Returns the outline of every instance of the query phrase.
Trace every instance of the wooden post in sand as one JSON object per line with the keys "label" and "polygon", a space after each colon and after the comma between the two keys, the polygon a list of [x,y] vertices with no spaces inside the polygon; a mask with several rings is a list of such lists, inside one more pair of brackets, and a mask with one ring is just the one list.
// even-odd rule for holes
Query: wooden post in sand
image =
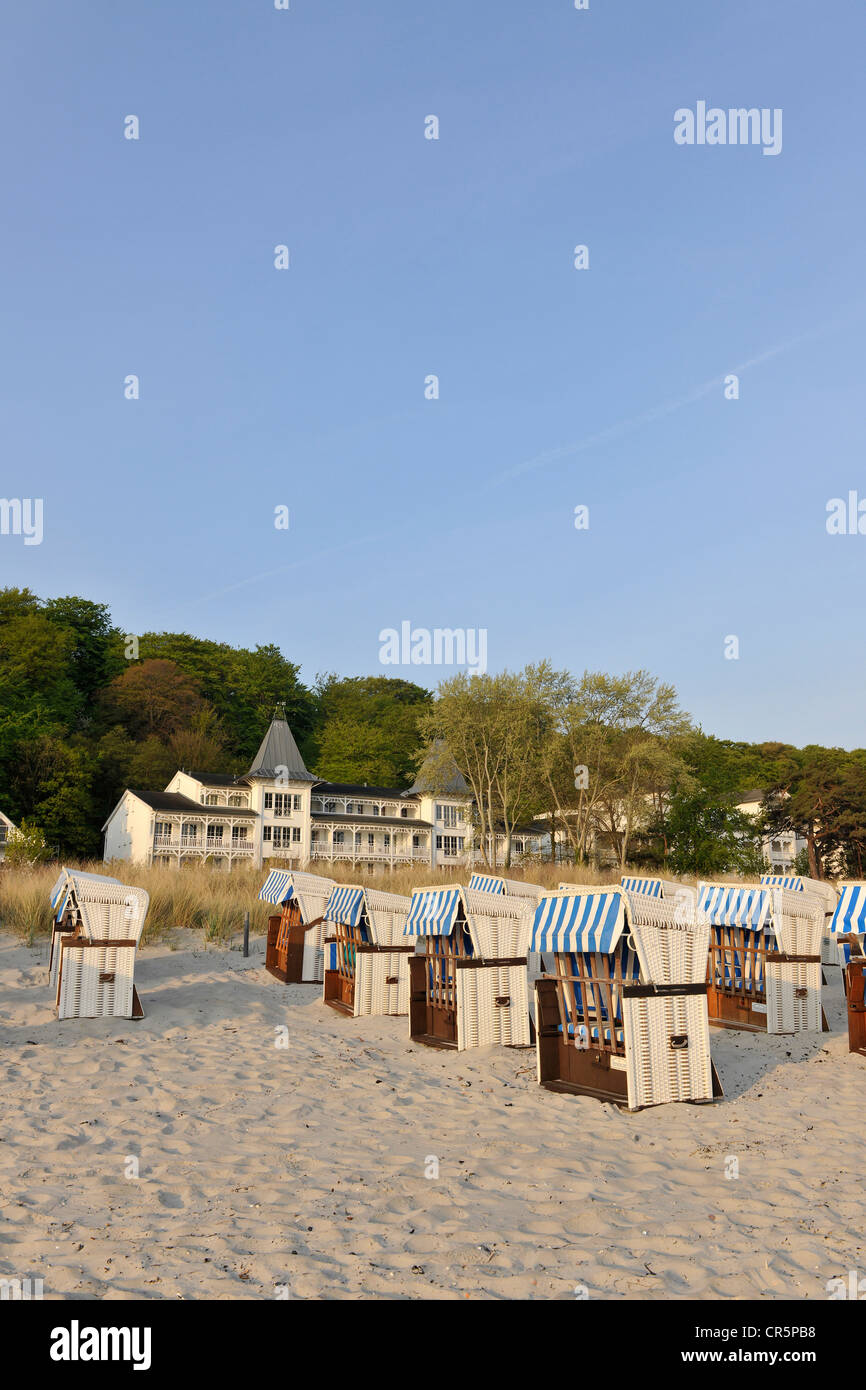
{"label": "wooden post in sand", "polygon": [[244,915],[243,944],[243,953],[244,957],[248,957],[249,953],[249,938],[250,916],[249,911],[246,911]]}

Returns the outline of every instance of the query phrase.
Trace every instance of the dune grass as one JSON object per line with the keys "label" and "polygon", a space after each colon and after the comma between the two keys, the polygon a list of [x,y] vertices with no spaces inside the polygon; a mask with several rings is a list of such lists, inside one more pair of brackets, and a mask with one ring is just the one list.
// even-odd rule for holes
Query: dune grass
{"label": "dune grass", "polygon": [[[108,863],[93,861],[66,865],[88,872],[106,874],[149,891],[150,904],[142,943],[158,941],[176,928],[191,928],[201,931],[207,941],[226,943],[242,933],[244,913],[249,911],[251,934],[264,933],[272,907],[256,898],[268,869],[235,868],[229,873],[207,864],[137,866],[126,861]],[[0,926],[29,941],[51,932],[50,892],[61,867],[52,862],[26,870],[0,866]],[[347,864],[318,861],[308,869],[338,882],[355,883],[409,895],[415,887],[468,882],[467,869],[433,870],[422,865],[389,870],[383,867],[366,872]],[[616,870],[599,873],[569,865],[531,862],[507,871],[499,868],[499,875],[535,883],[552,890],[560,881],[593,883],[618,882]],[[487,872],[482,864],[477,866],[479,872]]]}

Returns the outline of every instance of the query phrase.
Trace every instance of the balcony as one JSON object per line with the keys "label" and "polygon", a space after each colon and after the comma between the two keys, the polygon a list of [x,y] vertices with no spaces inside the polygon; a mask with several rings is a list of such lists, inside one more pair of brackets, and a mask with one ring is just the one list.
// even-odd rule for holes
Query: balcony
{"label": "balcony", "polygon": [[212,837],[202,838],[185,836],[176,838],[155,836],[153,842],[154,852],[173,852],[210,854],[217,853],[251,854],[255,851],[252,839],[234,840],[230,838]]}
{"label": "balcony", "polygon": [[372,863],[430,863],[430,849],[417,848],[371,849],[361,845],[334,844],[336,845],[313,843],[310,852],[310,859]]}

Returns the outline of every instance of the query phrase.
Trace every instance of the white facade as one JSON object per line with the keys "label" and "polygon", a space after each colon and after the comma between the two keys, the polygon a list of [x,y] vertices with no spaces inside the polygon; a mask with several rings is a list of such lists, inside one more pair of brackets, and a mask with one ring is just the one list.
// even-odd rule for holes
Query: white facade
{"label": "white facade", "polygon": [[0,861],[4,860],[6,845],[11,833],[15,827],[9,818],[2,812],[0,812]]}
{"label": "white facade", "polygon": [[[260,867],[272,862],[297,870],[311,864],[347,862],[355,866],[400,866],[420,864],[430,867],[470,866],[481,857],[474,845],[470,795],[465,786],[441,793],[425,790],[420,781],[411,791],[324,782],[307,771],[285,719],[275,717],[248,774],[239,778],[178,770],[163,793],[126,791],[104,825],[104,859],[129,859],[141,863],[176,863],[206,860],[229,868],[240,862]],[[539,851],[544,832],[532,830],[512,836],[512,858]],[[496,864],[505,864],[505,836],[496,836]]]}
{"label": "white facade", "polygon": [[[796,855],[807,849],[807,840],[795,833],[782,831],[762,836],[762,846],[765,862],[772,873],[783,873],[793,870]],[[763,793],[757,791],[746,795],[737,805],[737,809],[755,821],[760,817],[762,809]]]}

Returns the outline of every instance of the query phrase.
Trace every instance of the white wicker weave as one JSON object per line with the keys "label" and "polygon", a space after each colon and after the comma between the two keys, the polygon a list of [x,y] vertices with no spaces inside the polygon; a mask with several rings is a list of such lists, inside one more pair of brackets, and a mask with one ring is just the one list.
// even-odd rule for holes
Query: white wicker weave
{"label": "white wicker weave", "polygon": [[506,1046],[529,1046],[531,1041],[527,973],[525,966],[492,966],[459,968],[456,972],[457,1026],[457,1050],[496,1044]]}
{"label": "white wicker weave", "polygon": [[373,943],[379,946],[406,945],[403,931],[411,904],[411,897],[379,890],[365,889],[365,898],[370,936]]}
{"label": "white wicker weave", "polygon": [[62,948],[62,965],[59,973],[58,1012],[60,1019],[101,1017],[107,1016],[130,1018],[133,1012],[133,978],[136,951],[134,947],[94,946],[81,946],[66,942]]}
{"label": "white wicker weave", "polygon": [[767,1031],[772,1034],[808,1032],[821,1032],[823,1021],[821,998],[821,963],[792,963],[767,961],[766,969]]}
{"label": "white wicker weave", "polygon": [[354,1016],[383,1016],[406,1015],[409,1011],[409,953],[405,951],[399,952],[378,951],[374,952],[359,952],[356,961],[356,977],[354,1001]]}
{"label": "white wicker weave", "polygon": [[706,980],[710,933],[710,926],[697,920],[695,890],[684,889],[677,897],[664,899],[623,890],[627,905],[627,918],[630,932],[641,967],[641,980],[648,984],[683,984],[702,983]]}
{"label": "white wicker weave", "polygon": [[654,998],[626,998],[622,1001],[628,1085],[628,1104],[631,1109],[670,1102],[712,1100],[713,1092],[706,995],[668,996]]}

